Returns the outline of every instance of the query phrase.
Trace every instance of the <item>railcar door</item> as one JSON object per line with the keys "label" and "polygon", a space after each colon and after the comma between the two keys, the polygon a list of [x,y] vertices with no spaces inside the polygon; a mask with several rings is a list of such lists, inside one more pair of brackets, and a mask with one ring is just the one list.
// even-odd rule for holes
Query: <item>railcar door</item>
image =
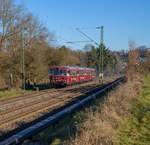
{"label": "railcar door", "polygon": [[50,71],[50,84],[53,85],[53,83],[54,71],[52,68]]}
{"label": "railcar door", "polygon": [[66,81],[67,85],[70,85],[71,83],[71,77],[70,70],[68,70],[67,73],[66,77]]}
{"label": "railcar door", "polygon": [[84,70],[80,71],[80,82],[83,82],[84,80],[84,71],[82,71]]}
{"label": "railcar door", "polygon": [[80,81],[80,75],[78,70],[77,72],[77,76],[76,74],[77,82],[78,84]]}
{"label": "railcar door", "polygon": [[71,70],[71,84],[75,84],[77,80],[76,74],[76,70]]}
{"label": "railcar door", "polygon": [[60,80],[59,80],[61,85],[65,86],[66,84],[67,78],[66,80],[67,75],[66,77],[67,73],[67,70],[61,69],[60,72]]}

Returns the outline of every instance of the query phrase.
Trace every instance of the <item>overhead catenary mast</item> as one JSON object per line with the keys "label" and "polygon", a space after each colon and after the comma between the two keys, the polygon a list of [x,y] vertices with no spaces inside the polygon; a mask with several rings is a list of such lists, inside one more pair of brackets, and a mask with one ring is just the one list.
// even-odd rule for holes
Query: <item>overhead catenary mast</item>
{"label": "overhead catenary mast", "polygon": [[100,79],[102,82],[103,85],[103,77],[104,73],[103,75],[104,71],[104,50],[103,37],[103,32],[104,26],[98,26],[100,27],[96,27],[96,29],[100,29],[101,30],[100,33],[100,39],[99,52],[100,53],[99,58],[99,62],[100,60],[99,65],[99,75]]}
{"label": "overhead catenary mast", "polygon": [[23,33],[24,29],[24,25],[22,23],[21,30],[21,73],[22,85],[22,89],[25,89],[25,72],[24,59],[24,31]]}

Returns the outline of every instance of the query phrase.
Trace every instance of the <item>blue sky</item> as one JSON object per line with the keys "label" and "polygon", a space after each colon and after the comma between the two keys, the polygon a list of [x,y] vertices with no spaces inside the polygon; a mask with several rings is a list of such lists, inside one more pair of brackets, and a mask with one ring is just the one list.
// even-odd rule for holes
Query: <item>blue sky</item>
{"label": "blue sky", "polygon": [[128,49],[128,41],[131,40],[135,41],[136,46],[143,45],[150,47],[150,0],[16,0],[17,3],[22,3],[28,10],[30,12],[34,15],[39,18],[46,27],[55,35],[55,39],[59,40],[58,44],[61,45],[65,44],[75,49],[82,49],[86,43],[74,44],[74,45],[63,43],[69,41],[75,41],[88,40],[83,37],[80,33],[75,30],[78,27],[82,31],[89,35],[93,39],[99,42],[100,38],[100,34],[99,30],[95,29],[98,26],[104,25],[104,44],[112,50]]}

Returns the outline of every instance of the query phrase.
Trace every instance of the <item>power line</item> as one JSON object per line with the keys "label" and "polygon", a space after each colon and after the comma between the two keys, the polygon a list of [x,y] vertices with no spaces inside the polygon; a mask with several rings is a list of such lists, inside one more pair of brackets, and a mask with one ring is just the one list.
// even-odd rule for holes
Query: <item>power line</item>
{"label": "power line", "polygon": [[77,43],[81,43],[92,42],[90,41],[68,41],[63,43],[67,43],[74,44]]}
{"label": "power line", "polygon": [[92,42],[93,42],[97,45],[99,46],[99,45],[96,41],[91,38],[86,34],[83,32],[78,28],[76,28],[77,31],[83,35]]}

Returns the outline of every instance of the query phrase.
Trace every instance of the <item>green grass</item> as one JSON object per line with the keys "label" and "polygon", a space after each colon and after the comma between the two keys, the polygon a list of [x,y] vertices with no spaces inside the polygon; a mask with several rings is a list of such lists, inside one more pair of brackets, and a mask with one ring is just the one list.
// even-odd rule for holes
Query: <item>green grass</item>
{"label": "green grass", "polygon": [[14,90],[10,91],[0,92],[0,98],[5,98],[17,96],[23,94],[32,92],[33,91],[20,90]]}
{"label": "green grass", "polygon": [[141,93],[136,104],[132,104],[132,112],[130,117],[128,118],[130,119],[124,119],[123,122],[119,128],[118,138],[117,139],[117,143],[115,144],[122,145],[150,145],[150,78],[147,78],[146,83],[143,85]]}
{"label": "green grass", "polygon": [[73,137],[76,131],[76,124],[78,124],[78,125],[82,122],[87,118],[87,112],[86,114],[84,109],[83,111],[76,112],[74,116],[70,116],[70,115],[67,116],[59,122],[59,123],[52,127],[50,127],[46,129],[34,137],[35,140],[37,140],[37,139],[41,140],[47,145],[63,145],[64,140],[67,140],[69,137]]}
{"label": "green grass", "polygon": [[96,109],[102,101],[104,96],[100,98],[98,98],[95,100],[93,100],[85,105],[84,106],[81,110],[79,110],[72,115],[68,115],[54,126],[48,128],[38,134],[39,135],[34,136],[34,139],[42,141],[41,140],[47,145],[64,145],[64,141],[68,140],[71,136],[72,139],[78,131],[77,132],[77,127],[79,127],[84,121],[88,119],[89,111],[94,111],[98,110]]}

